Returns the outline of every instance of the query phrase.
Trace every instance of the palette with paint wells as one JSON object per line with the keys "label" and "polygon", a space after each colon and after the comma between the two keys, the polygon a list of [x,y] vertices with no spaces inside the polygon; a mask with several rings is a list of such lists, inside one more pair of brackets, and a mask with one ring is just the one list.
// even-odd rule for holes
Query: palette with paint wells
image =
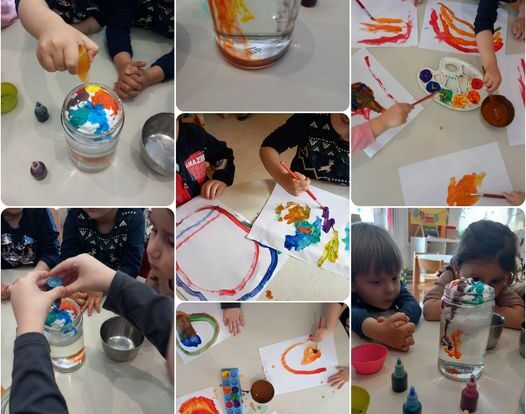
{"label": "palette with paint wells", "polygon": [[435,95],[434,101],[450,109],[460,111],[470,111],[479,108],[488,94],[484,87],[482,79],[483,75],[477,68],[470,64],[457,58],[449,57],[445,57],[440,60],[438,70],[426,68],[421,69],[417,75],[418,82],[423,89],[429,93],[440,91]]}
{"label": "palette with paint wells", "polygon": [[239,372],[238,368],[223,368],[221,371],[222,388],[224,396],[225,405],[227,414],[243,414],[242,394],[239,376]]}

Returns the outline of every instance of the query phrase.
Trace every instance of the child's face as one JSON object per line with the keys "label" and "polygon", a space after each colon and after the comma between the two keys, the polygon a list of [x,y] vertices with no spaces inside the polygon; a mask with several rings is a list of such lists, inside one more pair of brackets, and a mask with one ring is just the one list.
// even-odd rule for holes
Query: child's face
{"label": "child's face", "polygon": [[84,209],[83,209],[90,219],[95,220],[99,219],[107,214],[113,210],[114,209],[108,208],[86,208]]}
{"label": "child's face", "polygon": [[21,208],[7,208],[4,210],[4,214],[5,213],[12,216],[16,216],[22,213],[23,209]]}
{"label": "child's face", "polygon": [[349,142],[349,121],[348,117],[344,114],[330,114],[330,118],[333,129],[338,133],[342,140]]}
{"label": "child's face", "polygon": [[386,310],[390,309],[393,303],[400,293],[400,277],[397,275],[388,274],[386,273],[378,274],[371,271],[369,274],[359,274],[354,277],[352,291],[357,293],[363,301],[370,305],[380,309]]}
{"label": "child's face", "polygon": [[455,272],[458,277],[469,278],[482,281],[484,283],[494,288],[496,297],[500,294],[502,290],[507,284],[509,273],[500,267],[497,261],[485,261],[471,261],[463,263],[459,269],[455,267]]}
{"label": "child's face", "polygon": [[169,209],[152,209],[150,217],[153,227],[150,236],[147,247],[148,260],[153,272],[159,279],[160,290],[164,285],[173,292],[174,288],[173,284],[174,272],[174,216]]}

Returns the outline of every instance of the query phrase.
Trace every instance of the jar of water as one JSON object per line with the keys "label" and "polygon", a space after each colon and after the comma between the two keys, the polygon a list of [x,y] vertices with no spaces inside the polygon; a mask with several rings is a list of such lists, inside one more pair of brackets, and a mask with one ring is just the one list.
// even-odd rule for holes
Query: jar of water
{"label": "jar of water", "polygon": [[210,13],[215,31],[217,45],[223,56],[232,64],[247,69],[257,69],[269,66],[284,54],[289,47],[297,16],[300,8],[301,0],[208,0]]}
{"label": "jar of water", "polygon": [[451,282],[445,288],[442,300],[438,362],[440,372],[445,376],[454,380],[467,381],[473,373],[477,379],[481,374],[484,367],[484,357],[489,335],[494,305],[494,289],[488,285],[470,278],[466,279],[462,278]]}
{"label": "jar of water", "polygon": [[57,371],[64,372],[71,372],[76,370],[81,367],[85,360],[85,355],[83,335],[83,325],[82,314],[80,309],[76,302],[68,298],[65,298],[60,301],[60,306],[52,306],[46,320],[44,328],[44,334],[49,343],[51,352],[51,358],[53,366]]}

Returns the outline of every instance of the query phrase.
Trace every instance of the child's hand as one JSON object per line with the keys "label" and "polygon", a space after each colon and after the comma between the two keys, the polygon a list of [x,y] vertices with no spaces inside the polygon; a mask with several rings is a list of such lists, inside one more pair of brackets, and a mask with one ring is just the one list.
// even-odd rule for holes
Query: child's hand
{"label": "child's hand", "polygon": [[224,182],[217,180],[207,180],[201,187],[201,193],[200,193],[203,198],[211,200],[215,199],[221,195],[227,186]]}
{"label": "child's hand", "polygon": [[415,326],[404,313],[398,312],[388,318],[380,317],[375,320],[372,318],[367,318],[362,329],[368,337],[392,348],[404,351],[408,351],[410,346],[414,344],[413,334],[415,331]]}
{"label": "child's hand", "polygon": [[331,330],[325,327],[317,329],[316,329],[314,333],[313,334],[309,336],[309,340],[316,342],[320,342],[330,335],[333,332]]}
{"label": "child's hand", "polygon": [[129,99],[138,96],[148,85],[147,71],[143,69],[148,63],[144,61],[135,61],[137,62],[130,61],[129,63],[119,69],[119,77],[114,86],[115,91],[121,99]]}
{"label": "child's hand", "polygon": [[412,105],[403,103],[396,103],[380,115],[387,128],[391,128],[399,126],[407,122],[408,115],[412,111],[413,107]]}
{"label": "child's hand", "polygon": [[38,39],[38,44],[36,53],[38,61],[44,69],[50,72],[68,70],[70,74],[76,74],[79,60],[79,45],[83,43],[90,61],[92,62],[99,49],[98,45],[89,38],[74,28],[64,23],[58,26],[54,25],[43,31]]}
{"label": "child's hand", "polygon": [[244,325],[244,318],[242,313],[241,308],[229,308],[223,310],[223,321],[225,325],[229,327],[229,332],[235,336],[241,333],[241,329]]}
{"label": "child's hand", "polygon": [[50,274],[46,271],[32,271],[23,277],[17,280],[9,287],[11,295],[11,301],[17,325],[17,336],[30,332],[42,332],[44,327],[44,323],[49,312],[50,308],[54,301],[64,296],[66,292],[64,287],[60,286],[46,292],[41,290]]}
{"label": "child's hand", "polygon": [[74,293],[68,297],[73,300],[82,308],[83,308],[85,304],[88,297],[88,293],[87,292],[80,291],[78,292]]}
{"label": "child's hand", "polygon": [[279,181],[279,183],[288,193],[292,195],[297,196],[306,191],[309,187],[311,182],[309,178],[298,172],[294,172],[298,178],[298,179],[291,177],[289,173],[284,173],[282,177]]}
{"label": "child's hand", "polygon": [[484,84],[487,89],[488,93],[492,93],[500,86],[502,79],[497,63],[496,63],[485,66],[485,73],[483,79]]}
{"label": "child's hand", "polygon": [[503,194],[507,201],[512,205],[518,206],[523,204],[525,200],[525,194],[526,193],[522,192],[512,191],[514,192],[508,193],[504,192]]}
{"label": "child's hand", "polygon": [[6,285],[2,283],[1,286],[1,300],[8,300],[10,297],[9,287]]}
{"label": "child's hand", "polygon": [[88,294],[87,299],[84,305],[81,309],[82,313],[87,310],[88,312],[88,316],[91,316],[94,309],[99,313],[100,313],[101,309],[101,302],[103,294],[103,292],[88,292]]}
{"label": "child's hand", "polygon": [[515,20],[513,23],[512,27],[512,31],[515,40],[519,40],[524,41],[525,37],[525,33],[524,29],[525,25],[525,16],[523,15],[519,15]]}
{"label": "child's hand", "polygon": [[349,368],[347,367],[343,367],[339,366],[336,368],[340,371],[336,374],[335,374],[328,378],[328,382],[330,386],[335,387],[337,387],[337,389],[341,389],[345,384],[349,382]]}

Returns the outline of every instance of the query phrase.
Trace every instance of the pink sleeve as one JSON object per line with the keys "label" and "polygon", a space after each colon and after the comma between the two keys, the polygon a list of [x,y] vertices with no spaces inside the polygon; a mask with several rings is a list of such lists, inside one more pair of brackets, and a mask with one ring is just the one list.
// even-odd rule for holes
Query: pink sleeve
{"label": "pink sleeve", "polygon": [[375,138],[369,122],[366,122],[351,128],[351,154],[362,150],[367,147],[374,142]]}

